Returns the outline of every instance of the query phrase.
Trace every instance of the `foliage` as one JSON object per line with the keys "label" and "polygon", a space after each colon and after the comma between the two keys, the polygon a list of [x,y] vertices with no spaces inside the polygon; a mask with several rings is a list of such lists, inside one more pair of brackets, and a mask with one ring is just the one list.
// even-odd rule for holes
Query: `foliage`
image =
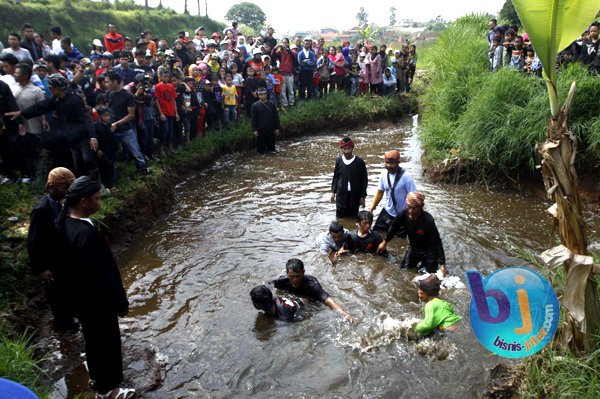
{"label": "foliage", "polygon": [[8,335],[5,335],[6,331],[4,328],[0,328],[2,335],[0,339],[0,376],[20,383],[35,391],[45,397],[48,394],[40,389],[39,382],[39,378],[43,372],[38,365],[38,363],[34,356],[34,346],[30,335],[26,332],[12,340]]}
{"label": "foliage", "polygon": [[552,116],[556,117],[559,111],[558,106],[558,101],[555,84],[556,80],[555,60],[558,52],[568,47],[589,25],[593,20],[593,16],[600,8],[600,0],[512,0],[531,42],[543,66],[543,75],[547,85]]}
{"label": "foliage", "polygon": [[433,20],[431,20],[425,23],[425,26],[424,33],[435,32],[440,32],[444,30],[448,27],[448,22],[443,20],[442,16],[438,16]]}
{"label": "foliage", "polygon": [[[152,31],[154,38],[165,38],[170,41],[182,30],[192,31],[199,26],[204,26],[207,32],[223,30],[224,25],[205,17],[192,16],[179,14],[168,8],[153,8],[146,14],[143,6],[135,6],[127,11],[119,10],[109,7],[102,1],[82,0],[72,0],[72,6],[67,8],[62,0],[49,0],[46,6],[40,7],[38,2],[34,0],[24,0],[19,4],[0,2],[0,37],[7,37],[9,32],[20,29],[20,24],[25,21],[30,23],[49,40],[49,27],[57,25],[61,27],[64,35],[72,38],[76,46],[85,54],[89,53],[89,45],[94,38],[101,38],[106,34],[105,25],[108,21],[115,22],[118,32],[125,36],[136,37],[144,30],[148,29]],[[119,7],[128,2],[121,1]],[[81,21],[94,21],[90,23],[81,23]]]}
{"label": "foliage", "polygon": [[390,9],[389,21],[390,21],[389,25],[392,26],[396,24],[396,9],[393,5]]}
{"label": "foliage", "polygon": [[256,30],[260,29],[266,20],[266,16],[260,7],[252,3],[246,2],[242,2],[231,7],[227,12],[225,16],[225,19],[231,22],[236,21],[247,25]]}
{"label": "foliage", "polygon": [[[451,150],[458,150],[461,158],[470,162],[473,169],[485,173],[498,173],[506,177],[516,178],[521,169],[533,170],[536,163],[534,147],[537,142],[543,141],[547,119],[547,96],[542,80],[505,69],[490,75],[487,57],[487,16],[468,16],[459,19],[440,35],[437,42],[427,49],[425,56],[419,58],[427,60],[428,82],[423,100],[424,108],[421,138],[428,160],[439,161],[447,159]],[[583,158],[588,165],[600,165],[600,104],[595,99],[600,89],[600,80],[578,64],[573,64],[558,73],[557,85],[559,94],[565,96],[572,81],[577,79],[578,89],[570,114],[571,127],[581,143]]]}
{"label": "foliage", "polygon": [[507,22],[511,25],[521,26],[521,21],[517,13],[513,4],[512,0],[506,0],[502,8],[499,13],[499,17]]}
{"label": "foliage", "polygon": [[358,21],[358,26],[360,27],[364,26],[368,24],[368,14],[365,10],[364,7],[360,7],[359,11],[356,16],[356,17]]}

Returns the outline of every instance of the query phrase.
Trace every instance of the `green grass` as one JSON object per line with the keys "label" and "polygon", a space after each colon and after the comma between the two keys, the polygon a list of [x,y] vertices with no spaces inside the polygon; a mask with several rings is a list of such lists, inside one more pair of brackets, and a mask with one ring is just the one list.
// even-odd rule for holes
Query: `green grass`
{"label": "green grass", "polygon": [[41,397],[47,397],[48,393],[46,389],[41,388],[40,383],[40,377],[43,372],[38,365],[38,361],[34,355],[34,351],[35,347],[30,334],[26,332],[18,336],[14,337],[3,335],[0,341],[0,376],[4,378],[19,382],[25,386],[33,390]]}
{"label": "green grass", "polygon": [[[519,392],[519,397],[526,398],[556,398],[595,399],[600,397],[600,347],[594,352],[577,357],[567,349],[560,346],[557,341],[559,337],[559,330],[550,344],[541,351],[526,359],[522,365],[524,379]],[[531,264],[535,265],[545,277],[550,280],[558,296],[562,298],[565,282],[565,275],[564,268],[560,266],[550,270],[542,264],[538,257],[527,250],[519,248],[516,254]],[[565,317],[565,311],[562,307],[559,326],[563,324]],[[600,261],[599,254],[594,254],[594,262]],[[597,292],[600,298],[600,285]],[[597,341],[600,345],[600,336]]]}
{"label": "green grass", "polygon": [[[446,159],[451,151],[458,150],[464,165],[484,176],[499,176],[517,180],[521,171],[533,171],[536,164],[535,144],[545,140],[545,132],[549,111],[546,86],[542,79],[531,77],[506,69],[490,74],[487,59],[486,18],[478,16],[468,16],[459,19],[441,34],[437,42],[427,49],[428,84],[424,87],[423,107],[424,111],[421,137],[427,160],[437,162]],[[573,101],[569,117],[570,127],[579,140],[579,163],[588,167],[600,166],[600,103],[597,99],[597,94],[600,90],[600,80],[576,63],[559,71],[557,84],[559,96],[563,101],[572,82],[576,80],[578,88]]]}

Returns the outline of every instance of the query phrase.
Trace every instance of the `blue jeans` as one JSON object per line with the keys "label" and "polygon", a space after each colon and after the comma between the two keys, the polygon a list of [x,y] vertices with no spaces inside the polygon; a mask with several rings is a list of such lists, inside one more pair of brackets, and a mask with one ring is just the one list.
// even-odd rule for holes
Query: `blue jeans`
{"label": "blue jeans", "polygon": [[173,134],[174,130],[175,116],[165,116],[166,120],[160,121],[161,137],[161,144],[168,146],[173,143]]}
{"label": "blue jeans", "polygon": [[350,94],[353,96],[358,94],[359,84],[359,77],[357,76],[352,76],[351,78],[350,76],[351,87]]}
{"label": "blue jeans", "polygon": [[119,132],[115,132],[115,136],[120,142],[125,149],[132,155],[136,162],[137,168],[140,170],[146,168],[146,164],[138,143],[136,134],[133,129],[127,129],[129,130]]}
{"label": "blue jeans", "polygon": [[234,125],[236,124],[237,114],[236,106],[234,105],[225,105],[223,112],[224,127],[228,127],[230,121]]}

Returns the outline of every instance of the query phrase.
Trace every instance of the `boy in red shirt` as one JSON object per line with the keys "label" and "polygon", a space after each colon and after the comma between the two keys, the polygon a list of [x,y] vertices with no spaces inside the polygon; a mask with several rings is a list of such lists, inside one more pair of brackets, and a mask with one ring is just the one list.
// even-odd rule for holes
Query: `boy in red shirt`
{"label": "boy in red shirt", "polygon": [[165,156],[165,149],[171,151],[172,151],[173,134],[175,121],[179,119],[175,99],[177,94],[175,89],[170,83],[171,74],[167,71],[162,71],[160,75],[160,81],[155,88],[155,98],[157,99],[160,123],[161,137],[161,142],[159,149],[161,156]]}
{"label": "boy in red shirt", "polygon": [[272,75],[275,81],[274,90],[275,105],[280,107],[282,103],[281,99],[282,93],[282,84],[284,80],[283,76],[280,72],[278,67],[273,65],[272,70]]}

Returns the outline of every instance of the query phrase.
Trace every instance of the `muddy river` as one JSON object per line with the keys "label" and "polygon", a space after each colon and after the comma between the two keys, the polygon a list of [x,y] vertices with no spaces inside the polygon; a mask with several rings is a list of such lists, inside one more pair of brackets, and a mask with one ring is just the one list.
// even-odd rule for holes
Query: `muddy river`
{"label": "muddy river", "polygon": [[[491,354],[478,343],[468,324],[469,289],[443,290],[442,297],[455,305],[455,310],[465,318],[457,332],[437,340],[427,339],[416,343],[403,338],[398,326],[422,316],[423,306],[418,300],[414,283],[415,272],[398,269],[407,241],[396,239],[389,244],[390,259],[364,254],[343,257],[334,267],[316,250],[315,239],[335,217],[335,206],[328,202],[335,157],[339,154],[337,143],[344,133],[326,133],[279,143],[277,156],[256,156],[251,150],[223,157],[215,165],[179,185],[172,212],[155,223],[154,227],[139,236],[118,259],[131,304],[131,314],[122,321],[124,350],[154,349],[167,370],[163,383],[155,390],[144,394],[145,398],[475,398],[484,392],[489,368],[506,360]],[[369,174],[369,206],[383,165],[382,153],[391,148],[402,149],[402,166],[414,176],[418,189],[426,193],[425,207],[435,218],[443,240],[449,271],[465,282],[465,270],[477,269],[486,274],[504,266],[524,264],[515,256],[517,247],[540,253],[549,246],[553,221],[543,212],[550,204],[524,193],[489,191],[480,186],[431,183],[422,179],[416,117],[394,126],[377,130],[365,125],[349,133],[356,145],[355,154],[365,159]],[[249,292],[254,286],[285,273],[286,260],[295,256],[305,261],[306,273],[316,276],[331,296],[359,321],[351,326],[326,306],[311,304],[302,314],[302,320],[291,323],[274,321],[261,315],[250,305]],[[594,244],[597,221],[593,221],[588,235]],[[343,225],[352,230],[356,228],[354,219],[343,219]],[[69,396],[76,392],[78,384],[69,379]],[[125,368],[137,367],[135,362],[126,362]]]}

